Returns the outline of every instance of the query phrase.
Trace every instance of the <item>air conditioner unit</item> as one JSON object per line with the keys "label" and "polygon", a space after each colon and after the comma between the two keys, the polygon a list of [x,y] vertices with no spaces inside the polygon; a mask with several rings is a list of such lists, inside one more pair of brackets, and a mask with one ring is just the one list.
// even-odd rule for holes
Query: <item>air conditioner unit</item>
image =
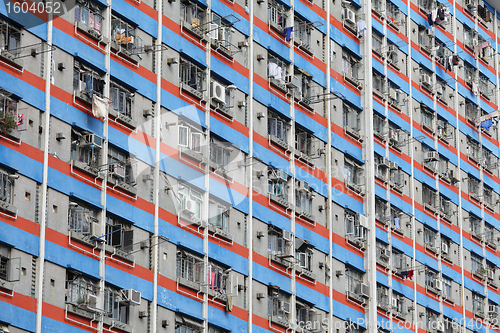
{"label": "air conditioner unit", "polygon": [[369,298],[371,296],[369,295],[370,291],[369,286],[366,284],[361,284],[361,296],[365,298]]}
{"label": "air conditioner unit", "polygon": [[139,311],[138,316],[139,314],[139,318],[144,318],[148,316],[147,311]]}
{"label": "air conditioner unit", "polygon": [[225,87],[221,84],[216,81],[212,81],[211,86],[211,97],[217,101],[225,104],[225,96],[226,94]]}
{"label": "air conditioner unit", "polygon": [[448,254],[448,245],[446,243],[442,243],[441,245],[441,249],[443,253],[444,254]]}
{"label": "air conditioner unit", "polygon": [[342,276],[344,275],[344,271],[342,270],[336,270],[336,275],[337,277]]}
{"label": "air conditioner unit", "polygon": [[298,188],[301,189],[309,191],[310,190],[309,185],[308,183],[302,180],[301,179],[298,183]]}
{"label": "air conditioner unit", "polygon": [[424,74],[421,76],[421,80],[422,84],[427,84],[425,85],[431,86],[432,84],[432,80],[431,76],[427,75],[428,74]]}
{"label": "air conditioner unit", "polygon": [[6,50],[2,50],[1,53],[1,55],[5,58],[9,59],[9,60],[13,61],[15,58],[14,54],[13,54],[10,52]]}
{"label": "air conditioner unit", "polygon": [[99,223],[94,222],[90,222],[90,229],[91,235],[93,238],[93,240],[104,242],[105,240],[103,236],[101,239],[102,234],[101,231],[101,227],[99,224]]}
{"label": "air conditioner unit", "polygon": [[495,270],[490,269],[486,270],[488,271],[488,278],[492,280],[493,280],[495,276],[494,271]]}
{"label": "air conditioner unit", "polygon": [[284,301],[280,301],[282,302],[281,306],[282,305],[283,312],[289,314],[290,312],[290,303]]}
{"label": "air conditioner unit", "polygon": [[440,292],[442,289],[442,280],[438,279],[436,279],[434,285],[435,285],[435,289],[439,290]]}
{"label": "air conditioner unit", "polygon": [[488,312],[491,313],[498,313],[498,306],[494,305],[489,305],[489,309]]}
{"label": "air conditioner unit", "polygon": [[397,130],[393,129],[389,129],[389,137],[391,140],[398,141],[398,134]]}
{"label": "air conditioner unit", "polygon": [[291,241],[292,235],[289,231],[283,230],[282,236],[285,241]]}
{"label": "air conditioner unit", "polygon": [[86,146],[88,146],[93,145],[98,148],[102,148],[102,138],[94,134],[88,134],[84,136],[85,142],[81,145]]}
{"label": "air conditioner unit", "polygon": [[191,213],[194,214],[196,213],[196,202],[190,198],[186,197],[184,197],[183,200],[183,209],[186,210]]}
{"label": "air conditioner unit", "polygon": [[256,233],[257,238],[259,238],[259,239],[264,237],[265,236],[263,231],[257,231],[257,235]]}
{"label": "air conditioner unit", "polygon": [[134,305],[140,305],[141,303],[141,292],[133,289],[123,289],[122,292],[125,298],[125,300],[129,302]]}
{"label": "air conditioner unit", "polygon": [[354,11],[351,10],[347,8],[345,8],[344,15],[345,19],[350,22],[354,24],[356,24],[356,19]]}
{"label": "air conditioner unit", "polygon": [[92,294],[87,293],[86,296],[86,305],[88,309],[93,310],[97,310],[97,296]]}
{"label": "air conditioner unit", "polygon": [[439,159],[439,155],[437,151],[428,151],[424,153],[424,159],[427,161],[435,161]]}
{"label": "air conditioner unit", "polygon": [[393,297],[392,300],[392,304],[393,308],[397,308],[398,306],[398,301],[396,297]]}
{"label": "air conditioner unit", "polygon": [[397,162],[390,162],[390,169],[398,169],[398,165]]}
{"label": "air conditioner unit", "polygon": [[437,331],[442,332],[444,332],[445,326],[443,322],[441,321],[437,321],[437,328],[436,326]]}
{"label": "air conditioner unit", "polygon": [[389,168],[390,166],[390,160],[387,158],[383,158],[382,165],[383,165]]}
{"label": "air conditioner unit", "polygon": [[264,172],[262,171],[257,171],[256,173],[256,177],[259,179],[264,176]]}
{"label": "air conditioner unit", "polygon": [[288,75],[286,76],[285,77],[285,82],[287,87],[290,88],[298,88],[299,86],[299,79],[293,75]]}
{"label": "air conditioner unit", "polygon": [[256,294],[256,298],[259,300],[265,298],[265,293],[260,292]]}
{"label": "air conditioner unit", "polygon": [[390,257],[391,253],[392,252],[388,249],[385,249],[383,253],[386,255],[384,256]]}
{"label": "air conditioner unit", "polygon": [[113,170],[113,175],[123,179],[124,177],[125,179],[125,167],[121,165],[114,165]]}
{"label": "air conditioner unit", "polygon": [[397,93],[395,89],[390,88],[389,90],[390,94],[390,98],[395,99],[393,100],[397,100]]}

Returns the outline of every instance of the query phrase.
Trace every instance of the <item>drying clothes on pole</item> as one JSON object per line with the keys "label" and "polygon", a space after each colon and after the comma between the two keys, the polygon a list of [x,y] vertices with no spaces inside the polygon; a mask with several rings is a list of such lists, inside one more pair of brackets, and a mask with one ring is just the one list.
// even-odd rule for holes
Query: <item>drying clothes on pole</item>
{"label": "drying clothes on pole", "polygon": [[364,20],[360,20],[356,23],[357,27],[357,35],[358,39],[361,35],[365,35],[367,30],[366,24]]}
{"label": "drying clothes on pole", "polygon": [[288,41],[291,39],[291,35],[293,30],[293,27],[287,27],[283,29],[283,33],[287,36],[285,38],[287,42]]}
{"label": "drying clothes on pole", "polygon": [[97,118],[105,118],[107,114],[107,111],[108,105],[106,101],[95,94],[94,93],[92,100],[92,111],[93,115]]}
{"label": "drying clothes on pole", "polygon": [[489,130],[493,124],[493,120],[492,119],[488,119],[482,122],[481,123],[481,128],[483,128],[487,130]]}
{"label": "drying clothes on pole", "polygon": [[478,94],[478,84],[474,82],[472,84],[472,90],[473,94],[477,96]]}

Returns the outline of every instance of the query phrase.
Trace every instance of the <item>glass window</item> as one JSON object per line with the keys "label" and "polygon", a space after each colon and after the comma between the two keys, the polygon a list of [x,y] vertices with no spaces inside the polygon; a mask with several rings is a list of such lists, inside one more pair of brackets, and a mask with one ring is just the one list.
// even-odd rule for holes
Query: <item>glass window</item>
{"label": "glass window", "polygon": [[79,23],[84,25],[88,28],[100,35],[102,34],[102,28],[103,22],[102,9],[98,5],[91,1],[77,0],[75,6],[75,22],[79,22]]}

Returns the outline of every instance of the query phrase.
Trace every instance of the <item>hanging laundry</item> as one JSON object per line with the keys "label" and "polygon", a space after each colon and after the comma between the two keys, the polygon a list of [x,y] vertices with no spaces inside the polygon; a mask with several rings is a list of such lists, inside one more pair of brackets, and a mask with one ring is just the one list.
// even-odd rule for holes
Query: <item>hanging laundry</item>
{"label": "hanging laundry", "polygon": [[402,278],[405,279],[406,279],[408,275],[408,271],[403,271],[400,273]]}
{"label": "hanging laundry", "polygon": [[97,118],[105,118],[107,114],[107,109],[108,105],[105,100],[94,94],[92,100],[92,111],[93,115]]}
{"label": "hanging laundry", "polygon": [[283,29],[283,32],[286,36],[286,41],[289,41],[291,39],[291,35],[293,30],[293,27],[287,27]]}
{"label": "hanging laundry", "polygon": [[483,49],[490,46],[490,42],[483,42],[481,45],[481,49]]}
{"label": "hanging laundry", "polygon": [[481,128],[483,128],[487,130],[489,130],[493,124],[493,120],[492,119],[488,119],[482,122],[481,123]]}
{"label": "hanging laundry", "polygon": [[455,66],[459,64],[459,59],[458,55],[453,55],[452,58],[452,64]]}
{"label": "hanging laundry", "polygon": [[475,96],[479,95],[478,94],[478,84],[474,82],[472,84],[472,91]]}
{"label": "hanging laundry", "polygon": [[366,24],[364,20],[360,20],[356,23],[357,27],[357,35],[358,39],[361,35],[365,35],[367,30],[367,28]]}
{"label": "hanging laundry", "polygon": [[409,270],[407,273],[407,275],[408,279],[412,279],[414,274],[414,271],[413,270]]}
{"label": "hanging laundry", "polygon": [[394,221],[396,229],[400,229],[400,218],[395,218]]}

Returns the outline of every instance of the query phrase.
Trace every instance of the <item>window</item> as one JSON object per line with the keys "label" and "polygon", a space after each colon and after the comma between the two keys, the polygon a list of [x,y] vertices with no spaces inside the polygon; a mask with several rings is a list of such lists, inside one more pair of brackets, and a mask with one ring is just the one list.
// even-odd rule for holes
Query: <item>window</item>
{"label": "window", "polygon": [[418,41],[421,48],[428,52],[431,52],[432,46],[433,35],[432,30],[428,29],[419,29]]}
{"label": "window", "polygon": [[221,294],[227,294],[227,288],[229,284],[229,274],[227,273],[228,269],[216,264],[212,262],[208,262],[207,274],[208,274],[207,278],[208,288],[216,293]]}
{"label": "window", "polygon": [[286,90],[285,82],[285,78],[288,74],[288,69],[287,71],[288,65],[284,61],[277,57],[270,54],[268,56],[268,72],[267,70],[268,77],[271,81],[273,83],[279,87],[283,90]]}
{"label": "window", "polygon": [[87,167],[91,167],[86,169],[88,171],[96,171],[98,166],[100,166],[101,156],[102,138],[101,138],[94,134],[83,134],[72,129],[71,132],[71,160],[78,162],[82,166]]}
{"label": "window", "polygon": [[390,212],[391,216],[390,217],[391,222],[391,226],[395,228],[396,230],[401,229],[401,216],[403,216],[403,212],[400,210],[392,206],[391,205]]}
{"label": "window", "polygon": [[376,177],[384,182],[388,181],[387,180],[388,172],[390,163],[388,159],[377,154],[375,154],[375,177]]}
{"label": "window", "polygon": [[130,306],[122,301],[122,294],[120,290],[113,288],[107,285],[104,290],[104,307],[105,315],[110,318],[114,319],[126,324],[128,323],[129,313],[129,308]]}
{"label": "window", "polygon": [[133,105],[133,99],[134,93],[132,93],[120,86],[115,83],[111,83],[110,92],[111,100],[112,102],[111,107],[116,111],[126,116],[131,117],[131,112]]}
{"label": "window", "polygon": [[448,121],[442,118],[438,117],[437,126],[438,132],[437,130],[438,137],[442,140],[447,141],[454,138],[454,128],[450,123],[449,125]]}
{"label": "window", "polygon": [[473,197],[475,199],[479,201],[480,200],[481,182],[480,180],[476,178],[469,174],[468,185],[469,195]]}
{"label": "window", "polygon": [[377,284],[377,306],[387,311],[389,308],[389,299],[388,295],[389,293],[389,289],[381,284]]}
{"label": "window", "polygon": [[392,250],[392,264],[393,268],[399,271],[405,270],[407,269],[406,260],[406,256],[401,252],[393,247]]}
{"label": "window", "polygon": [[484,275],[483,271],[484,269],[483,265],[482,264],[482,258],[476,255],[471,253],[471,269],[473,273],[478,273],[476,274]]}
{"label": "window", "polygon": [[436,290],[435,287],[435,282],[437,274],[437,273],[428,268],[425,271],[425,284],[426,288],[430,288],[432,290]]}
{"label": "window", "polygon": [[[189,318],[176,315],[175,331],[173,332],[178,333],[202,333],[203,331],[203,324]],[[209,328],[208,332],[211,333],[227,333],[213,326],[209,326]]]}
{"label": "window", "polygon": [[201,153],[201,149],[202,133],[196,130],[189,126],[183,125],[179,125],[178,129],[179,131],[179,143],[178,141],[180,147],[185,147],[190,150],[196,152]]}
{"label": "window", "polygon": [[269,287],[268,308],[268,315],[271,316],[271,320],[274,321],[282,322],[286,325],[288,325],[289,318],[290,314],[290,309],[289,296],[283,292]]}
{"label": "window", "polygon": [[475,45],[477,45],[478,32],[476,30],[468,28],[467,26],[464,26],[464,44],[472,50],[474,50]]}
{"label": "window", "polygon": [[479,75],[479,91],[481,94],[489,99],[495,91],[495,87],[493,83],[491,82],[487,76],[480,72]]}
{"label": "window", "polygon": [[482,220],[474,215],[470,214],[469,216],[470,230],[471,235],[475,236],[476,237],[481,238],[482,230],[481,221]]}
{"label": "window", "polygon": [[224,206],[214,201],[210,201],[209,206],[209,217],[208,221],[210,225],[225,232],[228,232],[229,220],[229,214],[230,210]]}
{"label": "window", "polygon": [[405,317],[407,312],[407,308],[406,299],[402,294],[399,294],[393,291],[393,303],[395,304],[394,308],[396,316],[403,317]]}
{"label": "window", "polygon": [[359,78],[360,74],[359,72],[361,67],[360,60],[347,50],[343,50],[342,59],[342,71],[344,78],[348,80],[352,83],[356,85],[360,85]]}
{"label": "window", "polygon": [[493,226],[487,223],[485,223],[484,230],[484,236],[485,240],[488,245],[492,245],[496,246],[495,234],[496,230]]}
{"label": "window", "polygon": [[295,92],[301,99],[307,103],[310,103],[311,94],[312,90],[311,87],[313,83],[312,78],[312,76],[301,70],[297,68],[296,68],[294,72],[294,75],[296,79],[296,84],[297,88],[295,88]]}
{"label": "window", "polygon": [[442,294],[446,299],[451,300],[452,298],[452,280],[444,276],[442,278]]}
{"label": "window", "polygon": [[288,201],[288,192],[289,188],[287,183],[288,179],[288,174],[284,171],[277,169],[270,168],[268,174],[268,193],[277,197],[283,200]]}
{"label": "window", "polygon": [[345,129],[350,131],[353,132],[359,136],[360,128],[361,130],[360,117],[360,111],[359,111],[353,107],[352,107],[346,103],[343,103],[343,124]]}
{"label": "window", "polygon": [[11,54],[18,55],[22,52],[21,46],[21,35],[22,37],[21,29],[15,26],[11,23],[5,20],[0,20],[0,41],[2,53],[5,51],[9,51]]}
{"label": "window", "polygon": [[312,154],[312,144],[313,138],[311,134],[300,128],[296,126],[295,135],[295,149],[301,153],[306,154],[304,155],[311,156]]}
{"label": "window", "polygon": [[9,204],[13,204],[14,183],[14,179],[7,174],[2,172],[0,172],[0,200]]}
{"label": "window", "polygon": [[438,99],[439,100],[445,104],[447,104],[446,99],[447,94],[446,93],[447,88],[447,83],[439,78],[440,77],[436,76],[436,95]]}
{"label": "window", "polygon": [[121,51],[132,52],[136,48],[142,48],[142,39],[136,35],[135,28],[131,25],[123,20],[113,15],[111,23],[112,31],[112,36],[113,40],[118,46]]}
{"label": "window", "polygon": [[438,171],[441,177],[449,178],[449,171],[448,167],[449,161],[444,156],[440,155],[439,156],[439,160],[437,161],[438,167]]}
{"label": "window", "polygon": [[222,169],[226,170],[230,160],[230,156],[232,149],[228,147],[226,147],[224,143],[220,142],[217,142],[213,139],[210,148],[210,161],[215,164],[217,169]]}
{"label": "window", "polygon": [[450,220],[453,214],[452,205],[452,201],[447,198],[441,195],[439,196],[440,204],[440,210],[441,216],[442,216],[447,219]]}
{"label": "window", "polygon": [[391,186],[392,186],[401,191],[404,185],[404,173],[400,168],[396,168],[394,169],[390,169],[390,178]]}
{"label": "window", "polygon": [[349,238],[357,240],[362,243],[362,242],[366,241],[366,227],[360,224],[359,216],[355,213],[347,210],[345,212],[345,224],[346,236],[349,236]]}
{"label": "window", "polygon": [[15,282],[20,280],[21,272],[21,258],[11,258],[11,248],[8,247],[0,243],[0,284],[4,289],[8,286],[3,282]]}
{"label": "window", "polygon": [[224,19],[220,16],[212,12],[212,21],[213,27],[211,24],[210,31],[210,35],[216,40],[219,47],[218,49],[223,51],[232,57],[234,52],[238,52],[239,49],[231,43],[231,31],[232,29],[231,24]]}
{"label": "window", "polygon": [[434,126],[435,112],[425,106],[426,105],[421,105],[421,123],[423,127],[434,133]]}
{"label": "window", "polygon": [[436,237],[437,235],[435,231],[428,228],[424,228],[424,240],[426,248],[436,249]]}
{"label": "window", "polygon": [[224,112],[228,116],[232,117],[228,110],[234,106],[234,97],[233,90],[227,84],[223,83],[219,80],[213,78],[212,75],[211,88],[212,86],[211,97],[211,103],[215,108]]}
{"label": "window", "polygon": [[[301,246],[297,246],[297,243],[296,246],[295,257],[297,264],[297,265],[306,270],[311,271],[312,269],[312,264],[313,250],[308,246],[309,245],[301,240]],[[296,244],[298,240],[299,239],[296,239]]]}
{"label": "window", "polygon": [[483,202],[485,206],[491,210],[494,210],[494,208],[496,205],[495,195],[494,194],[493,189],[485,185],[483,187]]}
{"label": "window", "polygon": [[198,219],[201,219],[201,214],[202,194],[199,192],[183,184],[179,184],[179,208],[182,213],[186,213]]}
{"label": "window", "polygon": [[187,88],[189,91],[193,92],[196,96],[201,98],[203,94],[202,94],[206,89],[206,73],[204,69],[198,66],[192,62],[186,59],[181,57],[180,62],[180,82],[183,88]]}
{"label": "window", "polygon": [[348,160],[345,160],[344,165],[344,180],[347,184],[351,184],[356,186],[363,185],[363,171],[361,167],[360,167],[352,161]]}
{"label": "window", "polygon": [[375,71],[373,71],[373,76],[372,74],[373,80],[373,86],[374,92],[383,97],[386,87],[386,78],[381,74]]}
{"label": "window", "polygon": [[294,22],[294,28],[293,30],[295,39],[300,42],[301,47],[309,48],[310,46],[311,34],[311,29],[312,25],[308,22],[296,16],[295,15]]}
{"label": "window", "polygon": [[376,197],[375,202],[375,219],[380,222],[385,223],[387,219],[386,215],[387,213],[387,202],[384,201]]}
{"label": "window", "polygon": [[361,286],[363,283],[363,274],[355,270],[351,269],[347,269],[346,271],[347,287],[347,291],[354,294],[360,295],[362,290],[361,291]]}
{"label": "window", "polygon": [[126,222],[115,217],[107,216],[106,221],[105,240],[108,245],[112,246],[116,249],[121,250],[120,253],[125,255],[132,251],[134,242],[132,225]]}
{"label": "window", "polygon": [[477,141],[471,138],[468,138],[467,143],[468,144],[467,149],[468,157],[477,163],[479,163],[479,161],[481,157],[481,144]]}
{"label": "window", "polygon": [[102,75],[90,67],[85,65],[75,59],[74,63],[73,82],[73,87],[74,91],[78,93],[78,97],[92,99],[94,93],[98,95],[99,97],[103,97],[105,81],[103,80]]}
{"label": "window", "polygon": [[390,259],[389,252],[391,252],[387,250],[387,245],[379,241],[377,241],[376,244],[376,257],[377,263],[378,263],[385,267],[389,264],[389,257]]}
{"label": "window", "polygon": [[85,304],[88,306],[92,306],[87,301],[89,296],[98,296],[98,290],[97,281],[92,280],[79,274],[71,272],[66,272],[66,303],[71,303],[77,305]]}
{"label": "window", "polygon": [[466,83],[470,86],[474,85],[472,84],[476,82],[477,82],[476,77],[476,69],[471,65],[466,62],[464,62],[464,78]]}
{"label": "window", "polygon": [[180,12],[181,24],[186,28],[200,37],[203,37],[206,23],[206,8],[202,7],[196,2],[191,2],[187,0],[182,0],[180,6]]}
{"label": "window", "polygon": [[435,331],[438,326],[439,318],[439,314],[435,312],[428,309],[427,318],[427,331]]}
{"label": "window", "polygon": [[83,26],[86,30],[90,32],[95,32],[99,37],[102,33],[102,28],[103,20],[102,9],[98,5],[91,1],[77,0],[75,7],[75,22],[79,22],[79,27]]}
{"label": "window", "polygon": [[494,169],[498,167],[498,160],[495,155],[493,155],[491,151],[485,148],[483,148],[482,151],[482,158],[484,165],[485,168],[490,170]]}
{"label": "window", "polygon": [[92,236],[94,225],[99,223],[97,210],[91,208],[81,204],[77,204],[75,207],[70,205],[69,214],[69,230],[76,232],[83,235],[88,235]]}
{"label": "window", "polygon": [[484,310],[484,298],[478,294],[474,293],[473,296],[473,311],[474,313],[479,315],[484,316],[485,311]]}
{"label": "window", "polygon": [[[383,41],[383,36],[378,33],[374,30],[372,32],[372,45],[373,51],[377,54],[381,56],[382,55]],[[376,0],[372,2],[372,9],[378,12],[378,11],[380,7],[378,6],[382,6],[384,2],[380,0]]]}
{"label": "window", "polygon": [[177,278],[185,280],[185,281],[195,283],[191,286],[195,287],[199,287],[199,283],[200,284],[204,282],[204,263],[202,258],[193,255],[184,251],[177,251],[176,262],[176,274]]}
{"label": "window", "polygon": [[424,11],[428,13],[432,11],[435,7],[436,9],[436,1],[432,0],[419,0],[418,3],[419,7]]}
{"label": "window", "polygon": [[300,213],[300,211],[305,212],[309,214],[311,214],[312,199],[312,194],[309,189],[301,188],[296,188],[295,192],[296,202],[296,208]]}
{"label": "window", "polygon": [[298,301],[296,303],[296,320],[300,328],[305,328],[306,331],[308,327],[310,325],[312,329],[316,329],[316,313],[312,306],[306,304]]}
{"label": "window", "polygon": [[136,182],[135,178],[134,165],[131,161],[128,153],[109,145],[108,148],[108,164],[110,164],[109,169],[113,177],[118,180],[122,181],[128,184],[135,184]]}
{"label": "window", "polygon": [[402,30],[404,34],[405,33],[407,32],[404,31],[406,24],[406,16],[403,12],[399,10],[398,6],[389,1],[388,0],[386,4],[387,18],[387,22],[397,29]]}
{"label": "window", "polygon": [[422,192],[422,198],[424,205],[424,207],[430,209],[431,211],[435,211],[436,207],[437,207],[438,201],[436,192],[429,187],[425,186],[423,186]]}
{"label": "window", "polygon": [[[403,97],[404,99],[405,94],[399,87],[391,81],[388,80],[389,94],[388,92],[389,101],[391,105],[399,110],[400,110],[400,106],[403,104],[402,101]],[[394,57],[394,53],[395,54],[397,55],[397,51],[393,51],[389,53],[389,57]],[[396,59],[394,63],[397,63],[397,59]]]}
{"label": "window", "polygon": [[276,1],[272,0],[268,1],[268,15],[269,23],[273,26],[277,28],[280,32],[285,28],[287,15],[285,7],[281,4]]}
{"label": "window", "polygon": [[269,226],[268,239],[268,253],[273,256],[283,257],[284,256],[288,256],[290,253],[290,248],[291,236],[289,232],[285,230],[278,230]]}
{"label": "window", "polygon": [[384,135],[385,125],[385,118],[375,113],[374,113],[373,117],[374,121],[374,129],[373,127],[374,133],[375,135],[382,136]]}

